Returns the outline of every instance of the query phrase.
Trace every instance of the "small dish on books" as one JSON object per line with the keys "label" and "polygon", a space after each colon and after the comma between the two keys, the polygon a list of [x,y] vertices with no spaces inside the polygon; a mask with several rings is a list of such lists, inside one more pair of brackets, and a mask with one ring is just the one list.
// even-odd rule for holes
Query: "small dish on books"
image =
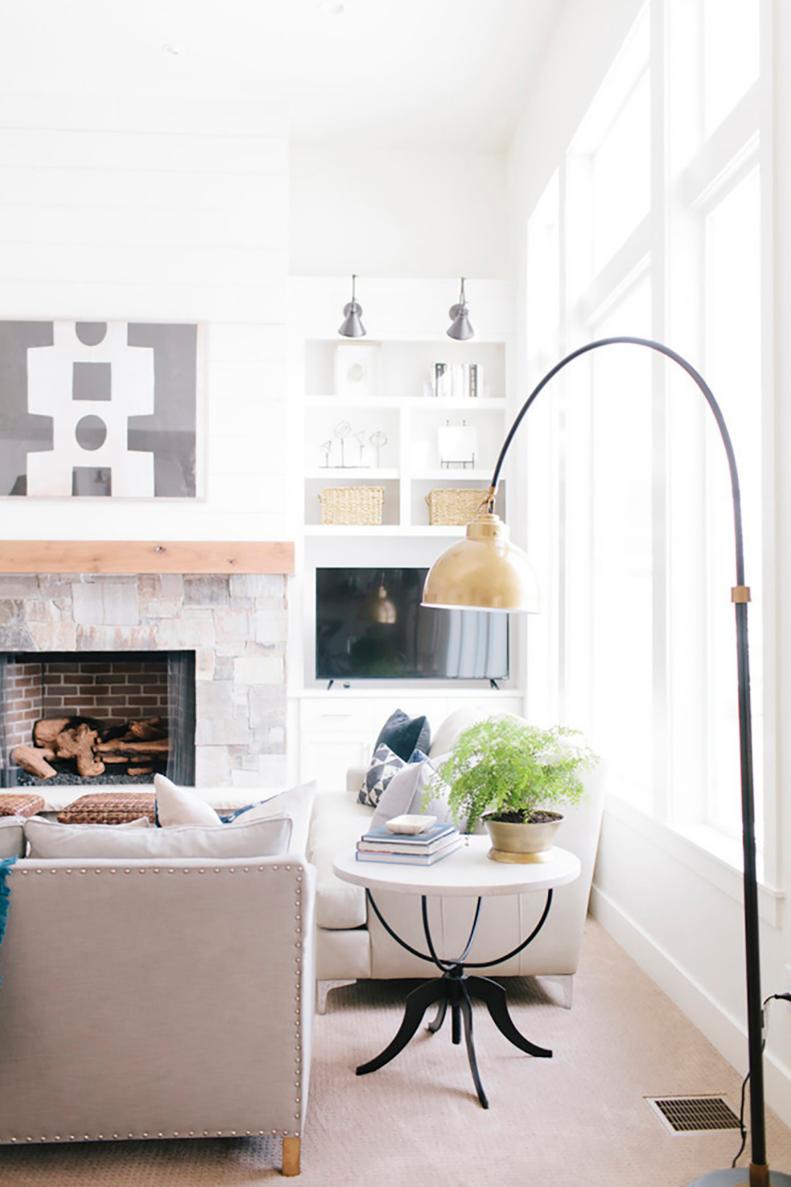
{"label": "small dish on books", "polygon": [[402,814],[387,821],[386,826],[390,833],[408,835],[417,835],[427,831],[438,821],[435,815]]}

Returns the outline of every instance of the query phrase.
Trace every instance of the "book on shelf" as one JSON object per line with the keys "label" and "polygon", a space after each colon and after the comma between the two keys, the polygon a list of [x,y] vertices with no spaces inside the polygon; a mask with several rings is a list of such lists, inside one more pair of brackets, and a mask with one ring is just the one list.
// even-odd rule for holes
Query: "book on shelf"
{"label": "book on shelf", "polygon": [[447,844],[435,851],[415,854],[405,853],[401,851],[393,852],[380,851],[376,852],[357,851],[356,860],[362,862],[373,862],[412,865],[417,866],[430,866],[450,855],[462,846],[462,841],[460,837],[456,837]]}

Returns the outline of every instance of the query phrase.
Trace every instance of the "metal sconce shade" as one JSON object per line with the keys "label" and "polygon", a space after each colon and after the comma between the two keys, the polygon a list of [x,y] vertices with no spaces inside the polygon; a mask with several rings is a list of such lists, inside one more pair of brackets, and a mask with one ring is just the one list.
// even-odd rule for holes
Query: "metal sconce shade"
{"label": "metal sconce shade", "polygon": [[366,330],[361,320],[362,308],[355,299],[356,275],[352,274],[352,294],[351,301],[344,305],[344,319],[338,330],[339,335],[350,338],[358,338],[366,336]]}
{"label": "metal sconce shade", "polygon": [[449,337],[458,340],[466,340],[474,337],[474,331],[469,319],[469,313],[465,293],[465,279],[461,277],[459,302],[450,307],[449,312],[452,322],[446,332]]}
{"label": "metal sconce shade", "polygon": [[537,579],[525,553],[510,541],[507,525],[495,514],[488,512],[466,526],[466,537],[447,548],[432,565],[425,582],[422,604],[426,606],[496,611],[536,612],[540,611],[540,597]]}

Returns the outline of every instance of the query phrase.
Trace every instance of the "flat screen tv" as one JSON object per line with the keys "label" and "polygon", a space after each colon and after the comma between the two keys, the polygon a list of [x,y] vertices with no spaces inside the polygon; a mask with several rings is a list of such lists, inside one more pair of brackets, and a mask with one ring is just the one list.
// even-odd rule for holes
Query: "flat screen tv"
{"label": "flat screen tv", "polygon": [[470,610],[442,610],[420,606],[427,568],[317,568],[316,573],[316,677],[320,679],[505,679],[509,671],[509,615]]}

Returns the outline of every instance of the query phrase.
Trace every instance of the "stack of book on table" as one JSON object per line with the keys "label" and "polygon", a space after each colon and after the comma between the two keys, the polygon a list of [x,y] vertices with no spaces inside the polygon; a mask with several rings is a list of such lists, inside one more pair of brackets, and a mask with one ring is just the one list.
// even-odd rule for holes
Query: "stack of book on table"
{"label": "stack of book on table", "polygon": [[450,824],[436,824],[424,832],[417,834],[399,834],[391,832],[386,826],[378,827],[364,834],[357,843],[357,861],[388,862],[428,866],[448,856],[462,845],[462,839],[457,828]]}

